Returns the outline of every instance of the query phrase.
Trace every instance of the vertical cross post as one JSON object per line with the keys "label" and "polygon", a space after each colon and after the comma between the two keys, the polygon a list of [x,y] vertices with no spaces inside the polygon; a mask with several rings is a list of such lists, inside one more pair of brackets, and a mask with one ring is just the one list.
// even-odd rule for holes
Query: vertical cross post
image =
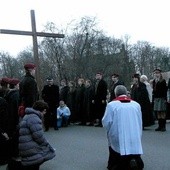
{"label": "vertical cross post", "polygon": [[36,67],[36,73],[35,77],[37,81],[38,89],[41,90],[42,83],[41,82],[40,74],[40,70],[38,50],[37,36],[44,37],[62,38],[64,38],[64,34],[47,33],[41,32],[37,32],[36,29],[36,24],[34,10],[32,10],[30,11],[31,15],[31,19],[32,31],[13,30],[1,29],[0,30],[0,34],[6,34],[23,35],[32,36],[33,38],[33,49],[34,61],[36,65],[37,69]]}
{"label": "vertical cross post", "polygon": [[35,15],[34,10],[29,11],[31,12],[31,22],[32,28],[33,44],[33,49],[34,59],[36,66],[36,76],[37,84],[40,91],[41,88],[41,83],[40,70],[39,61],[38,50],[37,35],[36,26]]}

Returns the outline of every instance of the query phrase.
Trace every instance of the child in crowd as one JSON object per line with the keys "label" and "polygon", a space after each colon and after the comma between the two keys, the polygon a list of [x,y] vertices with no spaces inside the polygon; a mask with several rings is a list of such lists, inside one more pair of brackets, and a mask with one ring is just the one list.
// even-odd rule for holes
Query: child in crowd
{"label": "child in crowd", "polygon": [[69,125],[68,124],[69,118],[71,114],[70,110],[67,106],[64,101],[61,100],[59,104],[59,107],[57,109],[57,125],[58,127],[65,126],[65,127]]}

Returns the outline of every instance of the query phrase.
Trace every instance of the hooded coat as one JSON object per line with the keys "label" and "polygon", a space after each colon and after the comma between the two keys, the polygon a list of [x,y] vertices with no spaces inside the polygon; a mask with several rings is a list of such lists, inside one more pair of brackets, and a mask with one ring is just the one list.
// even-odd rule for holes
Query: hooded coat
{"label": "hooded coat", "polygon": [[39,164],[43,164],[42,163],[55,157],[55,151],[48,142],[44,136],[43,132],[42,121],[42,116],[40,112],[35,110],[31,108],[26,108],[26,114],[23,118],[20,124],[19,137],[19,150],[21,158],[22,164],[22,165],[27,166]]}

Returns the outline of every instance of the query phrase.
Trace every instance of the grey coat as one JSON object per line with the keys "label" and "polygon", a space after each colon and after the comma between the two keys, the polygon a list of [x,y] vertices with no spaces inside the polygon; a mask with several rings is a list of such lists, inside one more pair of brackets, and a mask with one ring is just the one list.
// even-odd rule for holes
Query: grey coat
{"label": "grey coat", "polygon": [[55,157],[55,153],[54,149],[53,149],[45,138],[43,133],[42,120],[42,116],[40,112],[35,110],[31,108],[26,108],[26,114],[23,118],[20,124],[19,135],[19,149],[22,162],[22,163],[24,166],[28,166],[36,164],[42,164],[42,163]]}

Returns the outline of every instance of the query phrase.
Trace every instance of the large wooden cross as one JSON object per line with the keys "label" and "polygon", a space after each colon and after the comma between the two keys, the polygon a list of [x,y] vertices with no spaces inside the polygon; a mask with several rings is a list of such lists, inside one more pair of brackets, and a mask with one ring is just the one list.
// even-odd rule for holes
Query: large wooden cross
{"label": "large wooden cross", "polygon": [[36,65],[36,76],[37,84],[40,91],[41,88],[41,82],[39,66],[39,62],[38,49],[37,36],[44,37],[62,38],[64,38],[64,34],[57,34],[51,33],[37,32],[36,30],[36,26],[35,15],[34,10],[32,10],[30,11],[31,15],[31,19],[32,31],[28,31],[14,30],[0,29],[0,33],[3,34],[8,34],[23,35],[32,36],[33,38],[33,47],[34,61]]}

